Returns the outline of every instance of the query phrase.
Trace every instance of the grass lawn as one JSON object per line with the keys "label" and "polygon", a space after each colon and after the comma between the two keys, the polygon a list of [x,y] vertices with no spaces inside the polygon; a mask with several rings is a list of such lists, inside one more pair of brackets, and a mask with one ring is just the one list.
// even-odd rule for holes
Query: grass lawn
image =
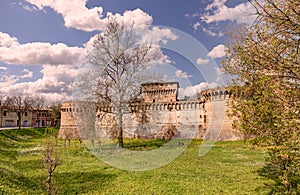
{"label": "grass lawn", "polygon": [[[201,141],[195,139],[191,144],[180,156],[170,163],[160,168],[147,171],[125,171],[110,166],[95,157],[84,147],[80,148],[78,140],[71,142],[71,147],[63,147],[63,141],[60,140],[62,165],[58,167],[53,176],[59,187],[59,194],[265,194],[269,191],[264,187],[266,183],[272,182],[258,176],[257,170],[263,166],[264,158],[264,154],[261,149],[251,148],[241,141],[227,142],[217,142],[209,152],[203,157],[197,156]],[[42,183],[46,175],[41,162],[41,156],[40,152],[45,141],[45,129],[35,129],[9,130],[0,131],[0,155],[1,159],[0,164],[0,194],[44,194],[45,192]],[[139,151],[145,145],[151,149],[151,140],[143,143],[135,140],[125,142],[129,149],[134,149],[135,145]],[[161,142],[153,141],[153,145],[161,146]]]}

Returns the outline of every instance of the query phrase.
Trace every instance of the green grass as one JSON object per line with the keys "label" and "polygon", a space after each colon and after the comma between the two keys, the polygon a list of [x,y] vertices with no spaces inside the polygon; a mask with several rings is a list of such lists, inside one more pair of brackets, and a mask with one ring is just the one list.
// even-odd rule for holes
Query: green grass
{"label": "green grass", "polygon": [[[134,171],[126,171],[115,168],[105,164],[94,156],[84,147],[80,147],[78,141],[71,141],[71,147],[63,148],[63,140],[58,141],[62,149],[62,164],[58,167],[53,176],[59,187],[59,194],[266,194],[269,190],[263,187],[270,181],[258,176],[257,170],[263,166],[264,158],[263,150],[255,148],[251,148],[241,141],[229,142],[217,142],[211,150],[203,157],[197,156],[201,141],[195,139],[190,146],[177,158],[169,164],[157,169],[142,172]],[[8,130],[0,131],[1,158],[0,169],[0,194],[45,194],[42,183],[45,173],[41,161],[41,149],[45,141],[45,129],[41,129]],[[151,149],[161,146],[165,142],[154,140],[126,140],[125,147],[136,150],[140,150],[144,148]]]}

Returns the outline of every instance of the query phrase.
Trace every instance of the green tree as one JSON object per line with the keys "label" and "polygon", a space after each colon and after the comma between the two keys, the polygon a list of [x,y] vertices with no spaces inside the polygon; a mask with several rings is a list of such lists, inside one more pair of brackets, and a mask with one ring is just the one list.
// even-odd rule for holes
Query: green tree
{"label": "green tree", "polygon": [[298,0],[264,0],[262,1],[254,0],[250,1],[256,10],[257,17],[255,23],[250,27],[245,27],[232,33],[233,42],[228,46],[226,58],[223,62],[223,66],[226,72],[230,74],[233,81],[232,88],[234,95],[232,99],[232,114],[236,119],[233,126],[244,132],[246,136],[253,137],[253,143],[266,147],[269,155],[266,158],[266,162],[265,175],[271,178],[276,182],[272,192],[284,192],[288,194],[296,194],[300,187],[300,95],[300,60],[299,56],[300,46],[300,5]]}

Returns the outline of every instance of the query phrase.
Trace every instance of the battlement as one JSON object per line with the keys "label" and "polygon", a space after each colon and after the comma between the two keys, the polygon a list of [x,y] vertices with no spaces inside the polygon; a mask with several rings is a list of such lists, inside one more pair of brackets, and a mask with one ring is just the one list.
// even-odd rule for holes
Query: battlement
{"label": "battlement", "polygon": [[232,94],[232,92],[225,88],[218,88],[216,89],[209,89],[205,90],[200,93],[200,98],[201,100],[210,101],[218,101],[227,100],[231,98]]}
{"label": "battlement", "polygon": [[177,102],[179,83],[177,82],[156,82],[154,83],[145,83],[141,85],[142,87],[142,92],[144,97],[144,101],[147,103],[151,103],[160,102],[160,103],[165,102]]}

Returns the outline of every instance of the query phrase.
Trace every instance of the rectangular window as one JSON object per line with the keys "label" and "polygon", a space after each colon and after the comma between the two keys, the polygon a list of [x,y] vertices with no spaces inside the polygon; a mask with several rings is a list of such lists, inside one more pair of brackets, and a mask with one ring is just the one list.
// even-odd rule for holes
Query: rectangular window
{"label": "rectangular window", "polygon": [[7,111],[4,111],[3,114],[3,116],[7,116]]}
{"label": "rectangular window", "polygon": [[6,120],[5,122],[5,126],[8,127],[13,127],[13,125],[14,121],[12,120]]}

